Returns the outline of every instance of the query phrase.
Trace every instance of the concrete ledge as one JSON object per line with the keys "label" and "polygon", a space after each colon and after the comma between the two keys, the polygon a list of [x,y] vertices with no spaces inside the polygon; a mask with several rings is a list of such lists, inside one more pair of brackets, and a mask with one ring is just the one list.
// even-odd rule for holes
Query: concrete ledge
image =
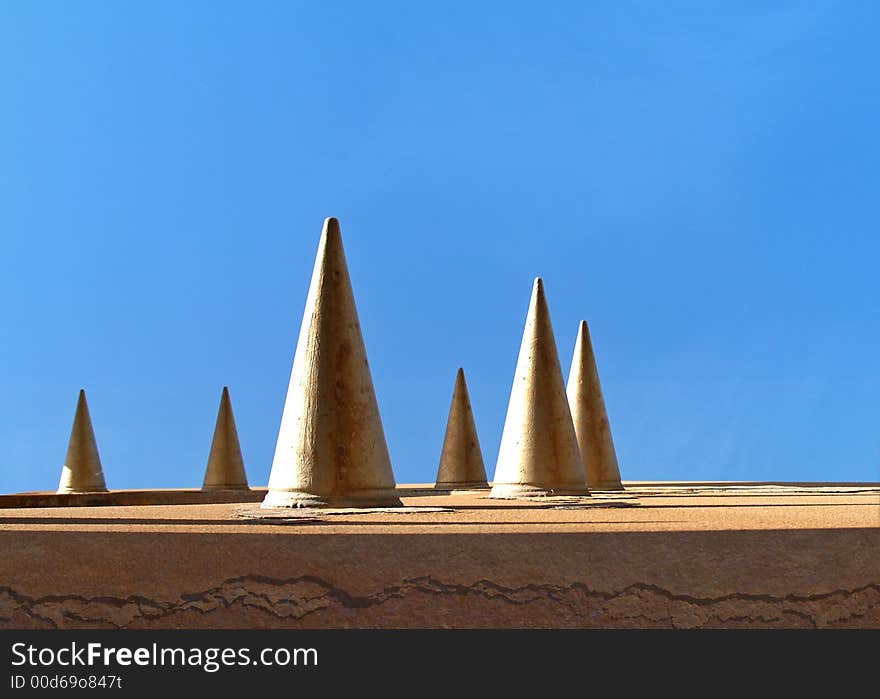
{"label": "concrete ledge", "polygon": [[10,628],[338,628],[669,627],[880,628],[880,488],[877,484],[802,486],[628,483],[626,492],[539,506],[529,502],[489,500],[483,492],[408,496],[422,487],[400,488],[405,508],[388,511],[313,510],[299,517],[243,519],[235,513],[254,508],[262,493],[252,490],[250,502],[222,503],[0,509],[0,626]]}
{"label": "concrete ledge", "polygon": [[197,489],[145,490],[128,490],[110,491],[101,493],[65,494],[41,492],[0,495],[0,508],[91,507],[100,506],[147,505],[178,505],[224,503],[260,502],[266,494],[266,488],[259,489],[239,489],[229,490],[217,489],[203,490]]}

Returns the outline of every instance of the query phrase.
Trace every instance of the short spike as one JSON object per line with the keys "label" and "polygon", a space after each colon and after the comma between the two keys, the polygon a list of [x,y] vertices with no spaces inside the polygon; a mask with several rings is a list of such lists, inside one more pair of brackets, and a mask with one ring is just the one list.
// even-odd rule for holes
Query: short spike
{"label": "short spike", "polygon": [[206,490],[249,489],[228,389],[224,386],[222,393],[202,489]]}
{"label": "short spike", "polygon": [[447,423],[435,488],[439,490],[468,489],[488,489],[488,483],[463,370],[458,368]]}
{"label": "short spike", "polygon": [[80,390],[73,424],[57,493],[62,494],[107,492],[105,480],[84,390]]}

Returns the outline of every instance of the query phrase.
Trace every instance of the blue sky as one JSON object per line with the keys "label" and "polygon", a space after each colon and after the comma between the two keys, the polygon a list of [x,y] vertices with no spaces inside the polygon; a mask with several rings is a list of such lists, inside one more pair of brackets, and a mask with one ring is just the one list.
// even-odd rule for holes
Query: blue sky
{"label": "blue sky", "polygon": [[110,488],[199,486],[222,387],[229,384],[250,483],[266,483],[322,219],[339,217],[393,466],[398,482],[433,481],[456,368],[465,367],[488,473],[492,475],[533,276],[544,277],[563,368],[567,372],[579,318],[589,320],[623,478],[633,479],[880,480],[880,352],[878,193],[880,187],[878,12],[874,2],[311,3],[279,2],[20,2],[0,4],[0,492],[56,488],[79,388],[85,386]]}

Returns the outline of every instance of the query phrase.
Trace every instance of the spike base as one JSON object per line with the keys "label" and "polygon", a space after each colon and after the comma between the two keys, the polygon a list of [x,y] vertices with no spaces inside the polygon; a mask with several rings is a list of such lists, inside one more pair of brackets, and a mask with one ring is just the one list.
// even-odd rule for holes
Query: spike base
{"label": "spike base", "polygon": [[486,481],[470,481],[468,482],[438,482],[433,485],[434,490],[442,491],[465,490],[488,490],[490,487]]}
{"label": "spike base", "polygon": [[528,484],[518,484],[501,483],[494,484],[488,497],[499,499],[509,499],[532,498],[566,496],[589,496],[590,494],[587,488],[582,487],[560,488],[549,488]]}
{"label": "spike base", "polygon": [[96,488],[78,489],[66,487],[60,487],[55,493],[61,495],[69,494],[82,495],[100,493],[105,493],[109,492],[107,488]]}
{"label": "spike base", "polygon": [[620,481],[607,481],[591,484],[589,484],[590,491],[624,491],[625,489]]}
{"label": "spike base", "polygon": [[220,484],[218,485],[206,484],[201,487],[201,491],[214,491],[237,490],[245,491],[250,490],[249,485],[245,483],[246,484]]}
{"label": "spike base", "polygon": [[395,489],[376,489],[360,491],[346,495],[322,495],[301,491],[268,491],[261,505],[263,509],[282,508],[331,507],[337,508],[352,507],[404,507]]}

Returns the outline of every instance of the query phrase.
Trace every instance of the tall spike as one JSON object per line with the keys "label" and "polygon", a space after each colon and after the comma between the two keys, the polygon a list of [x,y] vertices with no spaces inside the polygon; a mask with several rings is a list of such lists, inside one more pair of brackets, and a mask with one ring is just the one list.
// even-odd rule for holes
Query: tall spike
{"label": "tall spike", "polygon": [[441,490],[464,489],[483,489],[488,487],[486,474],[463,370],[458,368],[447,423],[435,488]]}
{"label": "tall spike", "polygon": [[224,386],[222,392],[214,433],[202,488],[204,490],[249,489],[228,389]]}
{"label": "tall spike", "polygon": [[590,490],[623,490],[618,463],[613,443],[587,323],[582,320],[579,325],[567,388],[567,393],[587,482]]}
{"label": "tall spike", "polygon": [[61,494],[107,492],[106,484],[84,390],[80,390],[73,424],[57,493]]}
{"label": "tall spike", "polygon": [[588,495],[582,463],[579,454],[542,281],[537,277],[534,284],[512,388],[490,497],[505,498],[551,495]]}
{"label": "tall spike", "polygon": [[338,506],[373,506],[400,505],[359,323],[337,219],[327,218],[324,224],[303,317],[269,480],[269,489],[262,506],[267,508],[329,505]]}

